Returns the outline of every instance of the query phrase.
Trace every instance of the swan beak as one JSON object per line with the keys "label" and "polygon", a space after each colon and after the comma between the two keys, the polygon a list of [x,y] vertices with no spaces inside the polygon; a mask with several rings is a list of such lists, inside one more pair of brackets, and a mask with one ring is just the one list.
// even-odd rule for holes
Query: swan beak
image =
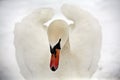
{"label": "swan beak", "polygon": [[52,71],[56,71],[58,67],[59,63],[59,61],[60,49],[56,49],[56,54],[51,54],[51,56],[50,67]]}

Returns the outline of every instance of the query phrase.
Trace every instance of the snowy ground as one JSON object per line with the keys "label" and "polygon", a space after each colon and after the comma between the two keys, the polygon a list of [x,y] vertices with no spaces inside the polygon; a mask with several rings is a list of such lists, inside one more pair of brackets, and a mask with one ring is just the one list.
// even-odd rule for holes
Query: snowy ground
{"label": "snowy ground", "polygon": [[[120,38],[120,15],[119,17],[120,11],[120,0],[28,0],[30,1],[24,0],[0,0],[0,80],[24,80],[20,74],[18,73],[19,69],[15,58],[15,54],[13,42],[14,36],[13,31],[15,23],[19,21],[33,10],[42,6],[51,6],[55,8],[55,9],[59,9],[61,4],[65,2],[68,3],[73,3],[78,5],[84,9],[88,11],[96,17],[99,21],[102,27],[103,42],[102,45],[101,58],[99,64],[100,64],[100,68],[94,75],[94,77],[101,78],[105,78],[105,80],[107,79],[120,80]],[[57,7],[54,7],[55,6]]]}

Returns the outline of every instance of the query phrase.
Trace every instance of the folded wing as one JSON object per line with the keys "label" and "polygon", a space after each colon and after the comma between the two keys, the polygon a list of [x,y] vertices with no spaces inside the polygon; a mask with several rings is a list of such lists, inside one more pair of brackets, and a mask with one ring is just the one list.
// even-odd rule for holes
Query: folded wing
{"label": "folded wing", "polygon": [[85,11],[80,8],[79,7],[67,4],[64,4],[61,9],[63,14],[69,19],[73,21],[73,24],[70,25],[70,41],[71,49],[73,53],[73,54],[77,55],[77,57],[81,60],[77,62],[79,63],[82,70],[85,71],[83,70],[84,68],[86,72],[87,72],[91,74],[96,71],[97,66],[99,58],[100,58],[100,54],[101,42],[101,27],[98,22],[91,14],[86,11]]}
{"label": "folded wing", "polygon": [[[47,33],[44,25],[42,25],[53,17],[53,10],[50,8],[44,8],[42,9],[38,9],[36,10],[32,13],[24,18],[21,22],[17,23],[16,22],[14,33],[15,37],[14,35],[14,40],[16,51],[16,57],[19,67],[20,65],[20,70],[24,77],[28,78],[32,77],[34,73],[35,75],[36,73],[37,72],[42,72],[42,70],[44,68],[40,68],[45,66],[43,65],[44,66],[39,66],[41,65],[46,62],[44,61],[48,59],[49,59],[49,45],[47,37]],[[31,79],[27,79],[29,80]],[[44,57],[45,56],[47,57]]]}

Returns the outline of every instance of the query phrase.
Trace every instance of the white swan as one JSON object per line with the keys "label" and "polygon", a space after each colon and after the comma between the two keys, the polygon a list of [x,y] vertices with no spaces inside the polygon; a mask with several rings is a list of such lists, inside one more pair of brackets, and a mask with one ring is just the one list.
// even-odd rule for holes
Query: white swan
{"label": "white swan", "polygon": [[86,12],[79,8],[71,5],[63,5],[61,9],[63,13],[66,17],[74,22],[74,24],[69,25],[63,20],[56,20],[51,23],[47,30],[47,26],[46,29],[43,24],[52,18],[53,14],[53,10],[49,8],[39,9],[34,12],[28,16],[21,22],[16,24],[15,31],[15,39],[16,57],[18,64],[19,65],[21,74],[25,77],[26,80],[70,80],[89,77],[96,71],[98,62],[100,55],[101,35],[101,30],[99,25],[95,18],[94,18],[87,12]]}

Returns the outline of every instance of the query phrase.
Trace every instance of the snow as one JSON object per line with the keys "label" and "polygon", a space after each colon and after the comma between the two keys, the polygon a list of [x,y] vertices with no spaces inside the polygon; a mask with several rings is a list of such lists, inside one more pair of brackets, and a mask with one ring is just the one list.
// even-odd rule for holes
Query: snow
{"label": "snow", "polygon": [[119,28],[120,22],[120,16],[119,18],[120,10],[120,5],[119,7],[120,1],[118,0],[76,0],[28,0],[30,1],[24,0],[1,0],[0,3],[0,80],[24,80],[22,76],[19,73],[19,68],[16,61],[15,54],[14,40],[14,33],[13,35],[14,26],[16,22],[20,22],[22,18],[26,16],[28,14],[35,9],[46,6],[49,7],[56,9],[56,14],[60,13],[59,12],[60,6],[64,3],[69,3],[77,5],[84,9],[88,11],[94,16],[97,18],[102,27],[102,43],[101,58],[99,62],[100,67],[94,75],[93,77],[96,78],[108,80],[112,79],[113,80],[120,80],[120,59],[119,61],[120,55],[120,26]]}

